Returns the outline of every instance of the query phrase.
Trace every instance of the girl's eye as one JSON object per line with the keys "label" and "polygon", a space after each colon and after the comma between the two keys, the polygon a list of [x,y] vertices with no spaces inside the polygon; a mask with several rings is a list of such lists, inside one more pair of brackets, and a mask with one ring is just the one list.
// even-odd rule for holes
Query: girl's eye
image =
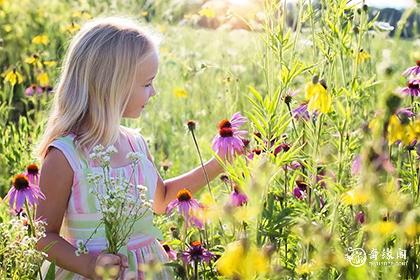
{"label": "girl's eye", "polygon": [[145,87],[149,87],[153,84],[150,83],[146,85],[145,86]]}

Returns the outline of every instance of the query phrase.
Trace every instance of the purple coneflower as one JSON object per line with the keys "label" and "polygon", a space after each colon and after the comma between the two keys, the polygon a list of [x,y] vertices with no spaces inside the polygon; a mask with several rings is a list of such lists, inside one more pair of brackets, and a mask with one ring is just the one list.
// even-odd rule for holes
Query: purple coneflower
{"label": "purple coneflower", "polygon": [[354,176],[360,173],[361,169],[361,156],[359,155],[357,155],[354,159],[352,163],[351,172],[352,175]]}
{"label": "purple coneflower", "polygon": [[276,156],[278,156],[276,155],[283,151],[286,152],[290,149],[290,144],[284,143],[282,143],[276,147],[273,153],[275,157]]}
{"label": "purple coneflower", "polygon": [[420,96],[420,79],[412,79],[407,83],[407,87],[402,88],[400,91],[401,94],[412,96]]}
{"label": "purple coneflower", "polygon": [[245,193],[244,193],[236,186],[234,186],[234,190],[232,192],[230,196],[230,204],[235,207],[239,207],[244,205],[247,203],[248,199],[248,198]]}
{"label": "purple coneflower", "polygon": [[289,164],[286,164],[283,169],[291,171],[295,170],[301,167],[302,166],[301,163],[295,160],[293,161]]}
{"label": "purple coneflower", "polygon": [[41,94],[43,91],[43,89],[35,84],[31,84],[30,86],[25,89],[25,95],[28,96],[32,96],[36,93],[37,94]]}
{"label": "purple coneflower", "polygon": [[297,180],[296,183],[297,186],[293,189],[293,194],[296,198],[300,199],[304,199],[306,197],[306,193],[307,185],[304,181]]}
{"label": "purple coneflower", "polygon": [[420,74],[420,60],[417,60],[415,66],[410,67],[403,72],[403,76],[409,77],[410,76],[416,76]]}
{"label": "purple coneflower", "polygon": [[292,111],[292,116],[297,120],[301,119],[308,120],[310,119],[310,117],[309,113],[307,109],[307,103],[303,103],[300,105]]}
{"label": "purple coneflower", "polygon": [[358,223],[363,224],[365,221],[365,215],[363,211],[359,211],[356,215],[355,218]]}
{"label": "purple coneflower", "polygon": [[412,112],[410,108],[399,108],[396,112],[396,114],[400,117],[405,117],[409,118],[414,116],[415,114],[416,113]]}
{"label": "purple coneflower", "polygon": [[5,198],[5,199],[9,199],[10,208],[15,209],[15,211],[19,211],[25,203],[25,199],[30,205],[34,205],[38,204],[38,198],[45,199],[44,194],[40,191],[39,187],[31,183],[30,182],[25,174],[17,174],[13,179],[12,183],[12,187],[9,191]]}
{"label": "purple coneflower", "polygon": [[247,122],[247,118],[246,118],[243,116],[238,112],[232,116],[232,117],[230,121],[231,125],[232,128],[237,129],[241,126]]}
{"label": "purple coneflower", "polygon": [[28,165],[25,173],[23,173],[27,176],[30,183],[38,186],[39,184],[39,169],[37,165],[35,164],[31,164],[29,165]]}
{"label": "purple coneflower", "polygon": [[238,125],[242,124],[242,120],[236,117],[235,126],[229,120],[225,119],[221,121],[218,126],[219,128],[219,134],[213,140],[212,147],[215,152],[219,154],[219,156],[223,157],[227,154],[234,156],[235,152],[242,153],[245,146],[243,142],[241,136],[247,133],[244,131],[238,130],[239,126]]}
{"label": "purple coneflower", "polygon": [[201,229],[203,227],[203,223],[197,218],[191,214],[192,211],[197,210],[204,207],[195,199],[193,198],[191,192],[187,189],[183,189],[177,192],[177,198],[168,204],[166,211],[167,214],[169,214],[177,207],[179,212],[183,217],[187,226],[192,223]]}
{"label": "purple coneflower", "polygon": [[169,259],[174,261],[177,260],[177,253],[173,250],[171,249],[169,245],[165,244],[162,245],[162,246],[167,254]]}
{"label": "purple coneflower", "polygon": [[248,158],[252,160],[253,159],[256,154],[257,156],[261,154],[262,150],[261,152],[261,149],[253,149],[247,156]]}
{"label": "purple coneflower", "polygon": [[207,263],[209,263],[214,256],[212,253],[203,247],[200,241],[196,241],[192,242],[188,249],[182,253],[182,258],[185,263],[189,263],[191,264],[198,263],[203,261]]}

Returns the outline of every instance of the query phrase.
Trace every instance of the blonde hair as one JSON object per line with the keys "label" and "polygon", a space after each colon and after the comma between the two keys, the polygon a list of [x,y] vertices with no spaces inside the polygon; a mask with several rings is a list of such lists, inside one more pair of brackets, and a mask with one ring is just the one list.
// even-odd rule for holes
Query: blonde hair
{"label": "blonde hair", "polygon": [[37,147],[37,155],[43,160],[52,141],[59,137],[64,136],[72,132],[76,134],[76,147],[81,150],[89,150],[97,144],[110,145],[117,141],[122,117],[130,96],[134,89],[134,81],[143,60],[151,53],[157,50],[157,40],[152,34],[147,32],[132,19],[124,17],[106,17],[94,19],[85,24],[72,40],[64,59],[61,74],[54,91],[55,95],[50,115],[48,119],[44,133]]}

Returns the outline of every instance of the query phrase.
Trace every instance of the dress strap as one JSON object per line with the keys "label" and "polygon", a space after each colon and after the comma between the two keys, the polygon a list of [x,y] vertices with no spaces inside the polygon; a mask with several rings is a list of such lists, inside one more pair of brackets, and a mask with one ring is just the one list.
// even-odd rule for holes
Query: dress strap
{"label": "dress strap", "polygon": [[74,141],[74,137],[71,135],[66,135],[68,136],[63,136],[56,139],[52,142],[50,143],[49,147],[54,147],[58,149],[63,153],[67,160],[74,172],[81,169],[84,168],[85,160],[83,160],[83,158],[77,150],[75,145],[73,141]]}

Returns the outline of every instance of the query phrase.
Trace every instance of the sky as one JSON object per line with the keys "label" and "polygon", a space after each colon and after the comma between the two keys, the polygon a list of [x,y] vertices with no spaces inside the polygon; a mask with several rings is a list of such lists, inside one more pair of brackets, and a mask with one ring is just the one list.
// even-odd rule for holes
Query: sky
{"label": "sky", "polygon": [[[382,8],[385,7],[404,8],[410,7],[416,5],[415,0],[366,0],[366,4],[369,5]],[[353,1],[356,2],[361,2],[359,3],[363,2],[359,0],[360,1]]]}

